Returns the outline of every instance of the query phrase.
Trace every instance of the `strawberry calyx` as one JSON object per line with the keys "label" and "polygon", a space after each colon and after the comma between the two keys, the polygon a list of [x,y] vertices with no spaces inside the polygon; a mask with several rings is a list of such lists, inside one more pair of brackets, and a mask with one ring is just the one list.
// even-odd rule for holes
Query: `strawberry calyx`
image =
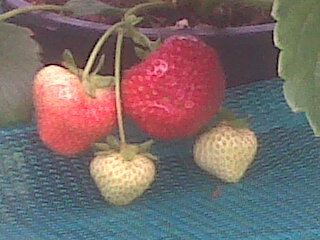
{"label": "strawberry calyx", "polygon": [[129,38],[133,41],[135,45],[134,48],[136,55],[141,59],[145,59],[151,52],[155,50],[159,47],[161,43],[161,39],[159,38],[155,40],[150,40],[147,36],[140,32],[135,29],[133,25],[129,26],[129,24],[124,30],[124,35]]}
{"label": "strawberry calyx", "polygon": [[228,108],[222,108],[218,114],[217,115],[218,124],[225,124],[237,129],[248,129],[249,127],[249,117],[243,118],[238,118],[235,113],[235,112]]}
{"label": "strawberry calyx", "polygon": [[227,125],[235,129],[249,129],[249,117],[243,118],[238,118],[234,111],[228,108],[221,108],[219,112],[217,113],[216,117],[216,121],[207,125],[200,129],[196,136],[198,136],[202,135],[204,133],[209,132],[212,128],[217,126],[220,125]]}
{"label": "strawberry calyx", "polygon": [[142,17],[138,17],[131,12],[130,15],[125,15],[124,20],[124,21],[128,23],[124,25],[123,28],[124,37],[126,37],[132,40],[135,45],[134,47],[136,55],[141,59],[143,59],[151,52],[155,50],[159,47],[161,43],[161,39],[157,38],[156,40],[152,40],[147,36],[143,33],[139,32],[135,26],[143,20],[143,18]]}
{"label": "strawberry calyx", "polygon": [[67,50],[63,53],[63,65],[71,72],[78,76],[81,80],[85,90],[88,95],[95,98],[97,89],[115,85],[115,76],[103,76],[98,74],[105,62],[105,55],[102,54],[95,69],[91,73],[91,70],[102,47],[109,37],[116,32],[122,32],[123,36],[132,39],[136,46],[135,47],[136,55],[142,59],[146,57],[149,53],[157,48],[160,44],[160,38],[154,41],[150,40],[147,36],[140,32],[134,27],[144,19],[135,15],[142,13],[151,9],[173,7],[173,3],[159,1],[161,2],[152,2],[139,4],[127,10],[124,15],[123,20],[113,25],[101,36],[91,52],[85,67],[82,69],[78,68],[72,55],[71,51]]}
{"label": "strawberry calyx", "polygon": [[120,153],[125,160],[129,161],[133,160],[136,155],[142,155],[150,159],[156,161],[157,157],[150,153],[151,149],[152,146],[154,142],[153,140],[149,140],[145,142],[138,144],[133,144],[121,143],[117,137],[111,135],[106,138],[106,142],[98,143],[94,143],[94,147],[99,150],[95,152],[95,156],[108,155],[114,153]]}
{"label": "strawberry calyx", "polygon": [[105,55],[101,56],[97,65],[93,72],[85,79],[82,78],[84,70],[78,67],[70,50],[66,49],[63,54],[63,60],[62,65],[72,73],[78,77],[82,83],[84,88],[86,92],[89,96],[94,97],[96,96],[96,90],[100,88],[110,87],[115,85],[115,77],[113,76],[103,76],[98,74],[98,73],[101,69],[105,61]]}

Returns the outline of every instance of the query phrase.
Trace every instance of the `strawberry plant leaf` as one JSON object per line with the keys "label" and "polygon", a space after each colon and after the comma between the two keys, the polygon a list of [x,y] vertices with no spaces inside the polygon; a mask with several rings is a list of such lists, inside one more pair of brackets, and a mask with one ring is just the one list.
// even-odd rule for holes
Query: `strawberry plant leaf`
{"label": "strawberry plant leaf", "polygon": [[288,104],[294,112],[304,112],[311,126],[314,131],[315,135],[320,136],[320,81],[320,30],[319,26],[320,22],[320,1],[316,0],[293,0],[289,1],[283,0],[275,0],[272,11],[272,15],[277,21],[274,33],[274,38],[275,44],[280,50],[278,72],[280,77],[284,78],[284,94]]}
{"label": "strawberry plant leaf", "polygon": [[35,74],[42,66],[39,53],[40,49],[39,45],[31,38],[32,33],[29,29],[17,26],[9,23],[1,22],[0,25],[0,72],[0,126],[6,126],[20,122],[23,122],[31,120],[33,107],[32,102],[32,82]]}
{"label": "strawberry plant leaf", "polygon": [[96,0],[69,0],[64,6],[68,8],[69,10],[73,12],[74,16],[78,17],[87,15],[98,14],[102,14],[112,16],[116,16],[120,15],[124,13],[124,9],[119,8],[111,6],[100,1]]}

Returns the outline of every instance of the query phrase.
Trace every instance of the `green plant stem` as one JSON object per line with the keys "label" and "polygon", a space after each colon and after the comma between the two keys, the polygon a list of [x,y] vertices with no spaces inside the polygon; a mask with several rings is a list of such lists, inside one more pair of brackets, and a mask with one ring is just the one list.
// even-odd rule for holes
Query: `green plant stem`
{"label": "green plant stem", "polygon": [[142,11],[146,11],[153,8],[163,8],[174,7],[174,4],[170,2],[147,2],[149,3],[145,3],[139,4],[129,9],[124,15],[124,19],[131,15],[137,15]]}
{"label": "green plant stem", "polygon": [[120,139],[121,144],[126,144],[126,139],[123,121],[122,111],[121,96],[121,82],[120,84],[121,78],[121,58],[122,48],[123,38],[124,36],[123,29],[119,29],[117,39],[115,57],[115,84],[116,104],[117,114],[118,124]]}
{"label": "green plant stem", "polygon": [[32,11],[41,10],[48,10],[67,11],[72,11],[68,8],[63,6],[51,5],[30,5],[32,6],[27,6],[22,8],[18,8],[4,13],[0,15],[0,21],[3,21],[15,16],[19,14],[21,14]]}
{"label": "green plant stem", "polygon": [[115,30],[125,25],[126,23],[123,21],[121,21],[111,26],[100,38],[94,47],[94,48],[91,53],[84,69],[82,76],[82,80],[84,81],[88,81],[88,77],[98,54],[106,41],[111,35]]}
{"label": "green plant stem", "polygon": [[[100,50],[105,42],[114,31],[129,23],[124,20],[115,24],[110,27],[98,41],[93,49],[87,62],[82,75],[82,80],[84,81],[88,81],[88,77],[90,73],[92,67]],[[151,2],[153,3],[147,3],[139,4],[134,7],[127,10],[124,16],[125,20],[128,16],[136,14],[143,10],[147,10],[152,8],[161,7],[169,7],[169,6],[173,7],[173,3],[163,2],[155,2],[157,3]]]}

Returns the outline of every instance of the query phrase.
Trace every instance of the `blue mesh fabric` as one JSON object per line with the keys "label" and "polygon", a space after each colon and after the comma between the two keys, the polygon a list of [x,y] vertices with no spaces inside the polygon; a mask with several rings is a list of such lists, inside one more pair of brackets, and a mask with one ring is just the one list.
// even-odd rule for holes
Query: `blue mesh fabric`
{"label": "blue mesh fabric", "polygon": [[[48,150],[39,139],[34,123],[12,128],[0,129],[0,239],[13,240],[28,239],[78,239],[154,239],[158,240],[235,239],[320,239],[320,191],[319,140],[313,134],[303,114],[293,114],[283,99],[282,80],[274,79],[229,89],[226,98],[226,105],[242,115],[251,115],[251,127],[256,131],[260,145],[256,160],[242,181],[236,184],[225,184],[197,168],[192,159],[192,147],[194,139],[166,142],[158,140],[152,151],[159,156],[157,178],[151,189],[131,205],[123,207],[112,206],[103,201],[89,175],[88,166],[92,156],[91,150],[79,156],[68,158],[57,155]],[[140,140],[147,138],[139,130],[129,127],[129,139]],[[213,193],[217,188],[221,188],[221,195],[213,198]]]}

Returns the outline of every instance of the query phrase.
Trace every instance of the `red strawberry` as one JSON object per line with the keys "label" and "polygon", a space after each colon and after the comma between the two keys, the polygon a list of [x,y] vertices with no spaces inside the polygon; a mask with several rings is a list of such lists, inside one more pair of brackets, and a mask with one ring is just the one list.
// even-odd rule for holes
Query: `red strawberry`
{"label": "red strawberry", "polygon": [[169,38],[155,51],[150,54],[145,60],[127,71],[122,82],[124,111],[145,131],[158,138],[169,139],[181,138],[193,135],[210,120],[216,115],[223,101],[225,86],[225,75],[218,56],[214,49],[205,44],[204,42],[190,35],[177,35]]}
{"label": "red strawberry", "polygon": [[115,96],[112,88],[105,88],[97,89],[95,99],[87,94],[78,76],[59,66],[52,65],[46,67],[39,71],[34,80],[34,98],[39,134],[44,143],[53,150],[64,155],[70,155],[75,154],[87,149],[93,143],[109,133],[116,124],[116,119]]}

